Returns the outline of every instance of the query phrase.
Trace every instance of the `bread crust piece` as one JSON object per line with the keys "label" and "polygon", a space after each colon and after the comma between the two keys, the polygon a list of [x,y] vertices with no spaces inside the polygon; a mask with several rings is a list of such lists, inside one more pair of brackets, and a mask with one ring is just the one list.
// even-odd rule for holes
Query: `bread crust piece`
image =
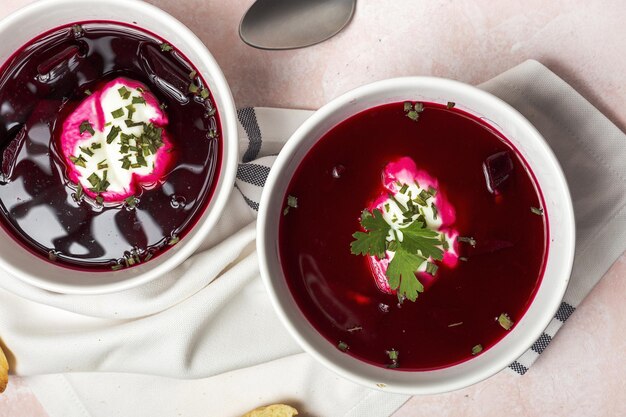
{"label": "bread crust piece", "polygon": [[292,417],[298,415],[298,411],[294,408],[288,405],[280,404],[275,404],[257,408],[243,415],[242,417]]}
{"label": "bread crust piece", "polygon": [[5,355],[1,347],[0,348],[0,393],[4,392],[8,383],[8,372],[9,368],[7,360]]}

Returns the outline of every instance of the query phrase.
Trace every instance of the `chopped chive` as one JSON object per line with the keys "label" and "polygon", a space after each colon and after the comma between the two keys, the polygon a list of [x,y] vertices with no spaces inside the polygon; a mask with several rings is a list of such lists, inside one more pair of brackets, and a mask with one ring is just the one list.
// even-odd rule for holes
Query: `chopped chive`
{"label": "chopped chive", "polygon": [[125,202],[127,206],[131,208],[135,208],[139,200],[134,195],[125,199]]}
{"label": "chopped chive", "polygon": [[173,47],[169,44],[165,42],[164,42],[160,44],[160,47],[161,51],[165,52],[169,52],[173,50]]}
{"label": "chopped chive", "polygon": [[89,89],[86,89],[84,92],[85,95],[90,96],[92,93],[93,92]]}
{"label": "chopped chive", "polygon": [[429,262],[427,262],[426,267],[426,272],[433,276],[435,276],[436,273],[438,269],[438,267],[436,264]]}
{"label": "chopped chive", "polygon": [[106,160],[103,161],[97,164],[97,169],[99,170],[103,170],[107,168],[108,168],[108,163],[107,165]]}
{"label": "chopped chive", "polygon": [[199,87],[193,82],[191,82],[188,88],[189,93],[195,94],[199,91]]}
{"label": "chopped chive", "polygon": [[87,120],[86,120],[82,122],[79,127],[79,132],[81,136],[85,131],[86,131],[90,133],[92,137],[95,133],[95,129],[94,131],[92,124]]}
{"label": "chopped chive", "polygon": [[340,351],[345,352],[348,350],[349,350],[349,348],[348,344],[342,341],[339,341],[337,346]]}
{"label": "chopped chive", "polygon": [[124,154],[128,153],[129,149],[129,146],[127,145],[122,145],[120,148],[120,153]]}
{"label": "chopped chive", "polygon": [[399,353],[397,350],[393,349],[386,352],[390,360],[395,361],[399,360],[398,359]]}
{"label": "chopped chive", "polygon": [[534,214],[541,216],[543,216],[544,212],[545,211],[541,208],[534,207],[530,207],[530,211]]}
{"label": "chopped chive", "polygon": [[428,194],[429,194],[434,197],[437,195],[437,189],[433,188],[435,187],[429,186],[428,191],[427,190]]}
{"label": "chopped chive", "polygon": [[94,152],[89,148],[79,147],[80,150],[88,156],[93,156],[94,154]]}
{"label": "chopped chive", "polygon": [[150,260],[153,256],[153,252],[148,252],[144,259],[144,262],[146,262]]}
{"label": "chopped chive", "polygon": [[142,97],[133,97],[132,100],[132,104],[146,104],[146,102],[144,98]]}
{"label": "chopped chive", "polygon": [[80,201],[81,201],[84,195],[84,191],[81,183],[79,182],[76,186],[76,190],[73,196],[75,201],[79,202]]}
{"label": "chopped chive", "polygon": [[122,129],[121,128],[117,126],[113,126],[110,130],[106,138],[106,140],[107,144],[111,144],[117,137],[119,133],[120,133]]}
{"label": "chopped chive", "polygon": [[101,180],[100,178],[96,173],[92,173],[87,179],[92,186],[95,187],[101,182]]}
{"label": "chopped chive", "polygon": [[133,127],[145,125],[145,123],[143,122],[133,122],[132,120],[128,119],[124,121],[127,127]]}
{"label": "chopped chive", "polygon": [[137,168],[141,168],[141,164],[137,163],[133,163],[132,165],[131,163],[131,167],[136,169]]}
{"label": "chopped chive", "polygon": [[466,262],[469,260],[467,259],[469,258],[465,257],[462,256],[458,258],[460,261]]}
{"label": "chopped chive", "polygon": [[453,102],[449,101],[447,104],[447,109],[451,109],[455,107],[455,102]]}
{"label": "chopped chive", "polygon": [[97,204],[102,205],[104,201],[104,199],[101,195],[97,195],[96,199],[95,200]]}
{"label": "chopped chive", "polygon": [[290,195],[287,198],[287,204],[289,207],[296,208],[298,207],[298,201],[297,197]]}
{"label": "chopped chive", "polygon": [[165,110],[167,108],[167,104],[165,103],[161,103],[159,106],[161,110]]}
{"label": "chopped chive", "polygon": [[125,86],[123,86],[119,88],[118,91],[120,95],[123,99],[127,99],[130,97],[131,93]]}
{"label": "chopped chive", "polygon": [[211,117],[215,115],[216,113],[216,112],[215,108],[212,108],[208,110],[206,114],[207,117]]}
{"label": "chopped chive", "polygon": [[170,246],[172,246],[176,244],[180,241],[180,238],[178,236],[174,235],[169,239],[168,244]]}
{"label": "chopped chive", "polygon": [[189,78],[193,80],[197,75],[197,71],[193,70],[189,73]]}
{"label": "chopped chive", "polygon": [[76,24],[72,26],[72,31],[74,35],[74,36],[78,37],[82,36],[83,32],[84,31],[82,26],[78,24]]}
{"label": "chopped chive", "polygon": [[203,99],[207,99],[210,95],[209,90],[205,88],[203,88],[200,92],[200,97]]}
{"label": "chopped chive", "polygon": [[411,110],[406,113],[406,116],[413,121],[417,121],[419,118],[419,114],[418,112],[414,110]]}
{"label": "chopped chive", "polygon": [[389,212],[390,208],[390,207],[389,203],[385,203],[384,206],[386,212]]}
{"label": "chopped chive", "polygon": [[474,346],[471,351],[472,355],[476,355],[482,352],[483,348],[481,344],[478,344]]}
{"label": "chopped chive", "polygon": [[455,322],[457,323],[452,323],[448,325],[449,329],[451,327],[454,327],[459,326],[463,324],[463,322]]}
{"label": "chopped chive", "polygon": [[421,102],[416,102],[414,106],[415,111],[419,113],[423,112],[424,108],[424,104]]}
{"label": "chopped chive", "polygon": [[102,146],[102,144],[98,142],[95,142],[91,144],[91,149],[96,150],[96,149],[100,149]]}
{"label": "chopped chive", "polygon": [[431,207],[433,215],[433,219],[436,220],[437,220],[438,216],[438,210],[435,204],[431,204]]}
{"label": "chopped chive", "polygon": [[132,117],[135,111],[136,111],[135,107],[131,104],[129,105],[127,105],[126,108],[128,111],[128,119],[132,120]]}
{"label": "chopped chive", "polygon": [[114,118],[119,118],[124,116],[124,112],[123,108],[119,108],[119,109],[112,111],[111,114]]}
{"label": "chopped chive", "polygon": [[514,323],[511,319],[508,314],[504,313],[501,313],[499,317],[497,319],[498,323],[507,331],[511,329]]}
{"label": "chopped chive", "polygon": [[118,263],[115,264],[111,266],[111,270],[115,271],[119,270],[123,268],[123,265]]}
{"label": "chopped chive", "polygon": [[420,206],[427,206],[427,204],[425,200],[418,195],[419,196],[414,197],[412,201],[416,203]]}
{"label": "chopped chive", "polygon": [[399,192],[402,194],[405,194],[408,189],[408,185],[406,184],[404,184],[400,190]]}
{"label": "chopped chive", "polygon": [[432,195],[428,192],[425,190],[421,190],[418,196],[425,201],[426,201],[432,197]]}
{"label": "chopped chive", "polygon": [[403,107],[404,105],[404,111],[405,113],[410,111],[412,109],[412,105],[411,102],[407,102],[409,101],[405,102],[404,101]]}
{"label": "chopped chive", "polygon": [[471,245],[473,247],[475,247],[477,242],[476,241],[473,237],[468,237],[461,236],[457,237],[457,239],[458,242],[467,243]]}
{"label": "chopped chive", "polygon": [[217,137],[217,133],[216,129],[211,128],[208,133],[208,137],[211,139],[215,139],[213,138]]}
{"label": "chopped chive", "polygon": [[137,87],[136,90],[138,92],[142,94],[146,91],[141,87]]}

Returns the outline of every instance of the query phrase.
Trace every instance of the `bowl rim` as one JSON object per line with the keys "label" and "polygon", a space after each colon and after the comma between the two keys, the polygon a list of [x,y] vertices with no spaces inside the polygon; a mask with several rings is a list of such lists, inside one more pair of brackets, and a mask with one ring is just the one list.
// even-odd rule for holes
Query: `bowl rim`
{"label": "bowl rim", "polygon": [[[550,323],[557,311],[565,293],[573,265],[575,245],[575,229],[574,214],[571,196],[563,171],[554,153],[540,133],[521,113],[498,97],[478,88],[461,82],[443,78],[424,76],[411,76],[394,78],[378,81],[355,88],[332,100],[315,112],[292,134],[275,161],[268,177],[261,197],[257,225],[257,247],[259,255],[260,273],[270,297],[271,304],[285,327],[303,349],[326,367],[343,377],[368,387],[389,392],[412,395],[433,394],[447,392],[463,388],[481,381],[504,369],[528,350]],[[564,232],[563,258],[566,268],[561,271],[557,289],[550,299],[550,306],[546,308],[541,320],[533,324],[523,344],[519,343],[504,359],[493,360],[469,376],[454,379],[435,382],[426,386],[402,382],[398,383],[371,379],[361,373],[340,365],[316,349],[303,334],[294,320],[287,312],[282,303],[295,303],[293,295],[289,301],[281,300],[276,291],[276,286],[279,280],[285,280],[279,260],[269,259],[270,248],[277,245],[276,241],[269,237],[271,228],[269,208],[271,200],[283,196],[275,196],[273,191],[285,168],[302,142],[306,139],[312,130],[339,109],[373,92],[405,86],[415,87],[426,84],[444,89],[456,89],[475,96],[489,105],[503,109],[516,125],[522,127],[527,134],[533,137],[540,150],[549,161],[557,182],[564,193],[563,212],[558,215],[566,217],[563,224]],[[346,355],[346,362],[361,362],[363,367],[376,367]],[[276,270],[271,268],[271,262],[277,262],[280,273],[273,275]],[[296,304],[299,315],[308,325],[312,327]],[[320,138],[318,136],[306,150],[308,152]],[[451,369],[460,365],[453,365],[444,369]],[[536,302],[534,297],[528,309]],[[388,372],[401,372],[403,371],[384,370]]]}
{"label": "bowl rim", "polygon": [[[141,0],[40,0],[20,8],[0,20],[0,34],[10,26],[42,11],[66,5],[74,6],[78,3],[110,7],[121,7],[138,15],[147,14],[176,30],[184,40],[185,46],[197,53],[200,59],[192,63],[197,67],[204,66],[209,71],[201,75],[209,76],[214,82],[210,93],[219,96],[222,105],[218,108],[222,130],[222,144],[221,165],[218,169],[219,175],[211,198],[202,212],[198,214],[198,221],[176,247],[176,252],[172,254],[163,262],[134,276],[121,280],[102,284],[76,285],[55,282],[33,275],[10,263],[0,256],[0,268],[27,283],[39,288],[57,293],[89,295],[110,293],[130,289],[149,282],[170,271],[182,263],[198,248],[219,219],[233,190],[236,174],[238,154],[238,135],[236,109],[232,93],[224,75],[216,60],[203,42],[187,26],[165,11]],[[36,37],[54,28],[42,28]],[[124,271],[105,272],[100,274],[116,274]],[[67,24],[80,19],[70,19]],[[67,268],[51,265],[51,268]],[[0,63],[0,67],[6,65],[5,61]],[[112,19],[107,21],[116,22]]]}

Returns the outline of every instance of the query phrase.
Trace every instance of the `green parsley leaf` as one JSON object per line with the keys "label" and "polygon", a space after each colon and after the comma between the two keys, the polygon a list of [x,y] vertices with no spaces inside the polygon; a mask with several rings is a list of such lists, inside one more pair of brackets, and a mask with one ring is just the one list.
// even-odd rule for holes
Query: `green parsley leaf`
{"label": "green parsley leaf", "polygon": [[390,228],[389,224],[384,220],[382,212],[378,209],[374,209],[372,213],[366,210],[363,211],[361,217],[361,225],[367,232],[358,231],[352,235],[356,240],[351,243],[351,253],[357,255],[373,255],[381,259],[385,257],[387,238]]}
{"label": "green parsley leaf", "polygon": [[172,51],[173,49],[173,47],[169,44],[165,42],[164,42],[160,44],[160,47],[161,51],[166,52]]}
{"label": "green parsley leaf", "polygon": [[404,246],[399,246],[388,266],[386,274],[388,278],[390,287],[396,290],[399,297],[403,296],[412,301],[416,300],[419,292],[423,292],[424,288],[420,281],[416,278],[415,273],[419,267],[426,259],[419,255],[407,251]]}
{"label": "green parsley leaf", "polygon": [[420,251],[422,256],[426,258],[431,257],[436,260],[443,260],[443,250],[438,246],[441,244],[438,233],[428,228],[424,228],[422,222],[415,221],[405,228],[401,229],[403,235],[403,239],[401,243],[402,247],[411,253],[416,254]]}

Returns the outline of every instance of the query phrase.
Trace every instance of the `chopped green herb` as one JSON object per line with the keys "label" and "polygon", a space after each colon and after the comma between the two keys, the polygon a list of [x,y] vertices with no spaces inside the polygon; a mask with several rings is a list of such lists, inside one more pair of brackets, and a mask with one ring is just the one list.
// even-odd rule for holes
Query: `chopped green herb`
{"label": "chopped green herb", "polygon": [[348,344],[342,341],[339,341],[338,345],[337,346],[340,351],[345,352],[350,349],[349,348]]}
{"label": "chopped green herb", "polygon": [[211,139],[213,139],[217,136],[217,132],[216,129],[211,128],[208,133],[208,137]]}
{"label": "chopped green herb", "polygon": [[193,70],[189,73],[189,78],[193,80],[197,75],[197,71]]}
{"label": "chopped green herb", "polygon": [[541,216],[543,216],[544,212],[543,208],[531,207],[530,210],[532,213]]}
{"label": "chopped green herb", "polygon": [[449,101],[447,104],[447,109],[451,109],[455,107],[455,102],[453,102]]}
{"label": "chopped green herb", "polygon": [[357,331],[361,331],[363,329],[362,326],[357,325],[347,329],[348,332],[352,333]]}
{"label": "chopped green herb", "polygon": [[413,106],[412,106],[411,102],[404,102],[404,111],[405,113],[411,110]]}
{"label": "chopped green herb", "polygon": [[168,246],[172,246],[176,244],[180,241],[180,238],[178,236],[174,235],[169,239],[168,243]]}
{"label": "chopped green herb", "polygon": [[108,164],[106,163],[106,159],[97,164],[97,169],[99,170],[103,170],[107,168],[108,168]]}
{"label": "chopped green herb", "polygon": [[504,313],[502,313],[497,319],[498,323],[507,331],[511,329],[514,323],[511,319],[508,314]]}
{"label": "chopped green herb", "polygon": [[455,322],[457,323],[452,323],[448,325],[449,329],[451,327],[454,327],[459,326],[463,324],[463,322]]}
{"label": "chopped green herb", "polygon": [[200,97],[203,99],[207,99],[210,95],[209,90],[205,88],[203,88],[200,92]]}
{"label": "chopped green herb", "polygon": [[86,89],[84,92],[85,95],[90,96],[92,93],[93,92],[89,89]]}
{"label": "chopped green herb", "polygon": [[476,241],[473,237],[468,237],[461,236],[457,237],[457,239],[458,242],[467,243],[471,245],[473,247],[475,247],[477,242]]}
{"label": "chopped green herb", "polygon": [[95,142],[91,144],[91,149],[96,150],[96,149],[100,149],[102,146],[102,144],[98,142]]}
{"label": "chopped green herb", "polygon": [[100,177],[95,173],[92,173],[87,179],[92,186],[92,187],[96,187],[101,181]]}
{"label": "chopped green herb", "polygon": [[131,165],[131,162],[129,158],[129,155],[125,155],[120,161],[122,162],[122,168],[126,170],[130,169]]}
{"label": "chopped green herb", "polygon": [[80,166],[84,168],[86,168],[86,160],[81,156],[83,155],[79,155],[78,157],[71,156],[69,157],[70,161],[74,163],[76,166]]}
{"label": "chopped green herb", "polygon": [[395,361],[399,360],[398,359],[399,352],[394,349],[387,351],[386,352],[390,360]]}
{"label": "chopped green herb", "polygon": [[131,120],[127,119],[126,121],[125,119],[125,123],[127,127],[133,127],[145,125],[145,123],[143,122],[135,122]]}
{"label": "chopped green herb", "polygon": [[111,270],[115,271],[119,270],[123,268],[123,265],[118,263],[115,264],[111,266]]}
{"label": "chopped green herb", "polygon": [[95,129],[94,131],[92,124],[87,120],[86,120],[82,122],[79,127],[79,132],[81,136],[85,131],[86,131],[90,133],[92,137],[95,133]]}
{"label": "chopped green herb", "polygon": [[161,103],[159,106],[161,110],[165,110],[167,108],[167,104],[165,103]]}
{"label": "chopped green herb", "polygon": [[208,110],[206,114],[207,117],[211,117],[215,115],[216,113],[216,112],[215,108],[212,108]]}
{"label": "chopped green herb", "polygon": [[287,198],[287,204],[289,207],[296,208],[298,207],[298,201],[297,197],[290,195]]}
{"label": "chopped green herb", "polygon": [[101,195],[97,195],[95,199],[96,203],[100,205],[102,205],[104,201],[104,199]]}
{"label": "chopped green herb", "polygon": [[118,91],[120,95],[123,99],[127,99],[130,97],[131,93],[125,86],[123,86],[119,88]]}
{"label": "chopped green herb", "polygon": [[80,147],[79,148],[80,150],[88,156],[93,156],[94,154],[94,153],[90,148]]}
{"label": "chopped green herb", "polygon": [[142,97],[133,97],[132,100],[132,104],[146,104],[146,102],[144,98]]}
{"label": "chopped green herb", "polygon": [[164,42],[160,44],[160,47],[161,51],[165,52],[169,52],[173,50],[173,47],[169,44],[165,42]]}
{"label": "chopped green herb", "polygon": [[418,195],[419,196],[415,196],[412,201],[419,205],[420,206],[427,206],[427,202],[421,197]]}
{"label": "chopped green herb", "polygon": [[189,85],[188,89],[189,93],[195,94],[198,93],[199,89],[199,87],[193,82],[192,81]]}
{"label": "chopped green herb", "polygon": [[426,273],[428,273],[433,276],[435,275],[438,269],[438,267],[436,264],[429,262],[427,262],[426,267]]}
{"label": "chopped green herb", "polygon": [[461,256],[458,258],[460,261],[467,262],[468,260],[468,258],[463,256]]}
{"label": "chopped green herb", "polygon": [[74,197],[74,200],[78,202],[81,201],[84,195],[84,191],[81,183],[79,182],[76,186],[76,190],[73,197]]}
{"label": "chopped green herb", "polygon": [[58,257],[57,253],[53,250],[50,250],[48,253],[48,257],[50,261],[56,261]]}
{"label": "chopped green herb", "polygon": [[472,355],[476,355],[482,352],[483,348],[481,344],[478,344],[474,346],[471,351]]}
{"label": "chopped green herb", "polygon": [[114,118],[119,118],[124,116],[124,112],[123,108],[119,108],[119,109],[112,111],[111,113]]}
{"label": "chopped green herb", "polygon": [[129,105],[127,105],[126,108],[128,111],[128,119],[131,120],[133,116],[135,111],[136,111],[135,107],[131,104]]}
{"label": "chopped green herb", "polygon": [[121,128],[117,126],[113,126],[110,130],[106,138],[106,140],[107,144],[111,144],[117,137],[119,133],[120,133],[122,129]]}
{"label": "chopped green herb", "polygon": [[414,121],[417,121],[419,118],[419,114],[418,112],[414,110],[411,110],[407,112],[406,115],[408,118]]}
{"label": "chopped green herb", "polygon": [[430,185],[427,192],[433,197],[435,197],[437,194],[437,189],[431,186]]}
{"label": "chopped green herb", "polygon": [[404,184],[400,190],[399,192],[402,194],[405,194],[408,189],[408,185],[406,184]]}
{"label": "chopped green herb", "polygon": [[435,204],[431,204],[431,207],[433,215],[433,219],[436,220],[438,219],[438,210]]}
{"label": "chopped green herb", "polygon": [[419,113],[423,112],[424,108],[424,104],[421,102],[416,102],[414,106],[415,111]]}
{"label": "chopped green herb", "polygon": [[138,198],[133,195],[125,199],[125,203],[128,207],[133,208],[135,208],[139,200],[138,199]]}
{"label": "chopped green herb", "polygon": [[153,252],[148,252],[144,259],[144,262],[146,262],[150,260],[153,256],[154,255]]}
{"label": "chopped green herb", "polygon": [[384,206],[385,211],[388,212],[389,212],[390,208],[390,207],[389,203],[385,203]]}
{"label": "chopped green herb", "polygon": [[432,197],[432,195],[428,192],[425,190],[421,190],[418,196],[423,200],[426,201]]}

